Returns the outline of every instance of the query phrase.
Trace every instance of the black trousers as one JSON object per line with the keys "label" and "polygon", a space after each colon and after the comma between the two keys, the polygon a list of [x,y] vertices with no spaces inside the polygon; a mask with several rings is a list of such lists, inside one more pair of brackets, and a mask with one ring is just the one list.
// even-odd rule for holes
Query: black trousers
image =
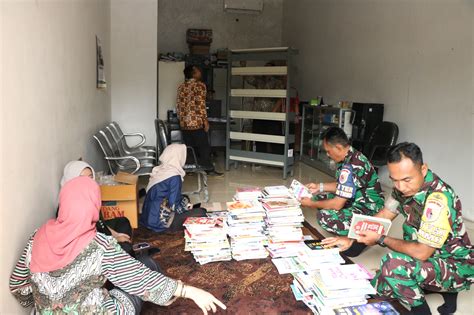
{"label": "black trousers", "polygon": [[[196,153],[198,161],[198,164],[207,170],[211,171],[214,169],[213,165],[211,161],[211,149],[208,137],[208,133],[203,130],[205,129],[199,129],[197,130],[183,130],[182,132],[184,143],[188,146],[193,147]],[[188,161],[190,161],[189,152],[188,153]]]}
{"label": "black trousers", "polygon": [[[254,119],[252,122],[252,132],[255,133],[271,135],[282,135],[282,126],[281,122],[266,120],[262,120]],[[284,145],[280,144],[260,142],[256,142],[256,152],[270,153],[277,154],[283,154],[284,149]]]}

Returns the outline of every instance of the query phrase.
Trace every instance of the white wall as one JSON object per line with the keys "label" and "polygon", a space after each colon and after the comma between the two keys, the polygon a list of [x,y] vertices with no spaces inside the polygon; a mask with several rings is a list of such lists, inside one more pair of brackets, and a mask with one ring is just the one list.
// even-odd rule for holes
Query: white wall
{"label": "white wall", "polygon": [[[2,251],[0,267],[0,314],[18,314],[25,312],[9,292],[8,281],[10,273],[30,234],[54,213],[60,178],[65,162],[82,156],[99,170],[103,167],[102,157],[91,137],[94,132],[110,119],[110,101],[109,92],[96,90],[96,57],[95,34],[102,39],[106,69],[110,71],[109,44],[109,2],[101,0],[52,1],[38,0],[0,1],[0,55],[1,145],[0,165],[4,166],[1,178],[0,245]],[[110,80],[109,72],[106,79]]]}
{"label": "white wall", "polygon": [[159,10],[159,53],[176,52],[188,53],[189,49],[186,42],[186,29],[191,28],[209,28],[213,30],[213,41],[211,45],[211,51],[223,48],[251,48],[280,46],[282,26],[282,0],[264,0],[264,9],[262,14],[255,15],[228,13],[224,13],[224,0],[158,0]]}
{"label": "white wall", "polygon": [[111,50],[112,80],[113,84],[111,90],[112,118],[120,124],[125,132],[141,132],[145,134],[148,145],[155,145],[156,134],[154,127],[154,121],[157,111],[157,17],[158,13],[157,0],[112,0],[111,5]]}
{"label": "white wall", "polygon": [[176,109],[177,94],[177,90],[179,86],[184,80],[184,76],[183,71],[185,67],[185,62],[171,62],[159,61],[159,75],[158,79],[159,85],[159,118],[166,121],[167,119],[167,111],[170,110]]}
{"label": "white wall", "polygon": [[295,85],[299,87],[302,100],[323,94],[325,100],[335,103],[340,100],[386,103],[385,119],[396,122],[400,128],[399,141],[412,141],[419,144],[430,167],[451,185],[461,197],[464,205],[464,215],[474,219],[474,190],[472,178],[473,171],[473,141],[470,137],[473,123],[473,25],[474,3],[467,0],[453,0],[449,1],[399,0],[376,1],[372,0],[341,0],[337,1],[323,0],[285,0],[283,11],[283,42],[299,49],[300,53],[297,59],[297,77]]}

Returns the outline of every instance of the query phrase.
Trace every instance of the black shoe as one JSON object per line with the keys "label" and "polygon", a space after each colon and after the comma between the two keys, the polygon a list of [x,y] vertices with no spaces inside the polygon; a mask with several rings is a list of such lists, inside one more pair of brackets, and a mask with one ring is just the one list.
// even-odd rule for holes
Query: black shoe
{"label": "black shoe", "polygon": [[439,314],[444,315],[448,315],[453,314],[456,312],[457,308],[457,299],[458,293],[456,292],[442,292],[441,295],[442,295],[445,302],[444,304],[437,308]]}
{"label": "black shoe", "polygon": [[218,178],[224,177],[224,173],[221,173],[214,170],[210,171],[207,171],[207,176]]}

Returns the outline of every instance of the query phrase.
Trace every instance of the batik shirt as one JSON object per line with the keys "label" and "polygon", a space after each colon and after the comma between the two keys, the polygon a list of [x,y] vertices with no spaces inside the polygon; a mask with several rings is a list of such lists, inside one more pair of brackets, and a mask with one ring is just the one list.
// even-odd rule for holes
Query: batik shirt
{"label": "batik shirt", "polygon": [[[245,76],[245,82],[253,86],[257,89],[287,89],[282,79],[274,76]],[[254,111],[267,112],[271,112],[274,110],[279,99],[277,98],[259,97],[255,97],[252,109]]]}
{"label": "batik shirt", "polygon": [[351,147],[347,155],[343,161],[337,164],[337,169],[336,173],[337,185],[335,195],[347,199],[344,208],[352,207],[360,211],[360,213],[367,215],[374,215],[384,206],[384,197],[377,173],[367,158],[361,153],[355,150]]}
{"label": "batik shirt", "polygon": [[445,259],[458,265],[458,273],[474,276],[474,252],[462,218],[462,208],[460,200],[451,187],[445,183],[435,174],[430,170],[428,170],[420,191],[413,196],[406,198],[398,190],[394,189],[391,195],[399,204],[396,212],[404,214],[405,220],[403,227],[405,241],[416,241],[430,246],[436,248],[432,257]]}
{"label": "batik shirt", "polygon": [[184,130],[196,130],[204,128],[204,123],[207,119],[206,102],[206,93],[207,93],[205,84],[194,79],[187,80],[179,86],[177,96],[177,111],[181,129]]}
{"label": "batik shirt", "polygon": [[[123,292],[140,297],[143,301],[149,301],[159,305],[164,305],[172,298],[176,290],[177,282],[157,272],[152,271],[124,252],[113,238],[97,232],[96,236],[89,244],[70,264],[59,270],[48,272],[31,273],[30,266],[34,234],[29,240],[10,278],[10,290],[25,308],[33,304],[39,314],[135,314],[135,309],[130,301]],[[122,290],[115,290],[108,291],[102,287],[107,279]]]}

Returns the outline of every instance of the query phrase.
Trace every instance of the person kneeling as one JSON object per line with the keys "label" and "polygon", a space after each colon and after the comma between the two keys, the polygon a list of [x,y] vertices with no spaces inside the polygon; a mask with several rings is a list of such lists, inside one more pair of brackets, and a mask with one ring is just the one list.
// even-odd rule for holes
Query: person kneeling
{"label": "person kneeling", "polygon": [[205,216],[205,211],[202,209],[192,209],[188,199],[181,194],[182,184],[185,174],[183,167],[186,161],[187,147],[182,144],[170,144],[163,152],[159,158],[161,164],[153,169],[146,189],[147,193],[145,199],[140,220],[141,225],[155,232],[172,231],[183,229],[182,224],[187,217],[192,216]]}
{"label": "person kneeling", "polygon": [[[307,186],[313,194],[313,198],[305,198],[301,199],[301,205],[305,207],[320,209],[317,213],[318,222],[323,229],[331,233],[347,236],[353,213],[363,214],[371,216],[375,214],[383,207],[384,201],[384,197],[377,173],[367,158],[361,153],[355,150],[349,143],[347,136],[341,128],[335,127],[330,127],[323,135],[323,145],[325,150],[330,158],[337,163],[336,182],[315,184],[310,182]],[[330,193],[324,196],[323,193]]]}
{"label": "person kneeling", "polygon": [[394,187],[391,197],[386,200],[385,207],[375,216],[393,220],[400,213],[406,218],[403,227],[403,240],[388,236],[381,236],[375,232],[369,231],[360,232],[357,241],[342,237],[334,237],[323,240],[323,244],[339,246],[342,251],[346,250],[354,252],[354,248],[361,244],[371,246],[376,244],[393,250],[382,258],[380,268],[372,282],[379,294],[396,299],[411,308],[411,314],[423,315],[432,313],[425,299],[425,291],[442,293],[445,303],[437,309],[440,314],[453,314],[456,310],[457,292],[469,289],[474,279],[474,250],[463,222],[461,204],[460,200],[452,188],[431,171],[423,161],[422,152],[415,143],[401,143],[392,148],[388,156],[388,168]]}

